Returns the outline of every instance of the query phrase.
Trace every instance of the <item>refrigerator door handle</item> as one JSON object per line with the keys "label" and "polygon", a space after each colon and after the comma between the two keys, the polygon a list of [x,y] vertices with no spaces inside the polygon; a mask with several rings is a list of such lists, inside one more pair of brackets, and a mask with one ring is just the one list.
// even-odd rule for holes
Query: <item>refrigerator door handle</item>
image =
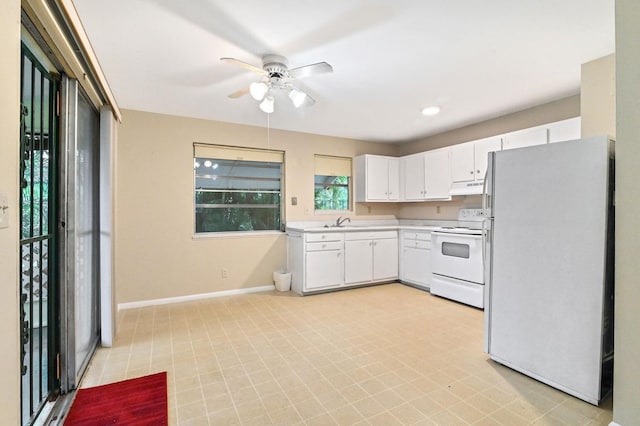
{"label": "refrigerator door handle", "polygon": [[493,201],[489,199],[490,196],[489,191],[493,190],[492,186],[492,182],[488,182],[493,180],[493,168],[495,152],[490,152],[487,156],[487,167],[485,173],[483,182],[482,199],[482,211],[485,219],[493,217],[492,205],[490,205]]}
{"label": "refrigerator door handle", "polygon": [[481,241],[482,247],[482,259],[483,265],[486,265],[486,243],[487,233],[486,220],[485,218],[482,222],[482,243]]}
{"label": "refrigerator door handle", "polygon": [[487,186],[488,168],[485,173],[483,182],[482,199],[482,211],[486,218],[487,206],[487,194],[486,190]]}

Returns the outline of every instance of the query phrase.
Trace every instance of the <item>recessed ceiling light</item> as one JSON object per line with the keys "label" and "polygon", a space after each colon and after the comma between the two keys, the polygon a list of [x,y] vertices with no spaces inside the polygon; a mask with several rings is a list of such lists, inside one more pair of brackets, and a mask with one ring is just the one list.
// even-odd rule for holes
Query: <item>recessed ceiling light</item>
{"label": "recessed ceiling light", "polygon": [[422,110],[422,114],[426,116],[432,116],[438,114],[440,111],[440,107],[436,106],[430,106],[423,109]]}

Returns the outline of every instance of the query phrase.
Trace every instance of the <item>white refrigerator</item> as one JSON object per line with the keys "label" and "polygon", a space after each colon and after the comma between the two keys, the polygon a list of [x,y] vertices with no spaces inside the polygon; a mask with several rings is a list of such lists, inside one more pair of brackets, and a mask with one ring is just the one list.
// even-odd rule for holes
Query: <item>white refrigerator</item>
{"label": "white refrigerator", "polygon": [[606,136],[496,152],[490,154],[483,201],[485,211],[484,238],[485,272],[485,331],[484,348],[491,359],[588,402],[596,405],[611,391],[613,366],[613,189],[614,176],[613,143]]}

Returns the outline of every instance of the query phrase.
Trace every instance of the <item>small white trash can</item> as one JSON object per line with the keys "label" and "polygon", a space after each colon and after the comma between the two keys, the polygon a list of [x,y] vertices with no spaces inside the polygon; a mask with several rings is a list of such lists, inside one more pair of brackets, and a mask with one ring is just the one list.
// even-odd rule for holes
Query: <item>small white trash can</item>
{"label": "small white trash can", "polygon": [[275,285],[276,290],[281,292],[285,292],[290,291],[291,283],[291,273],[283,271],[275,271],[273,274],[273,278]]}

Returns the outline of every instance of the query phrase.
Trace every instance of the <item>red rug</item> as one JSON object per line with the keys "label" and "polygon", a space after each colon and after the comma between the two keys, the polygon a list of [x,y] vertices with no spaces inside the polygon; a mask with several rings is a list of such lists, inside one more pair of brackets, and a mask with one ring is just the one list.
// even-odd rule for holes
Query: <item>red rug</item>
{"label": "red rug", "polygon": [[83,388],[78,391],[69,413],[64,422],[64,426],[133,425],[139,426],[146,425],[168,425],[166,372],[163,372],[147,376],[90,388]]}

